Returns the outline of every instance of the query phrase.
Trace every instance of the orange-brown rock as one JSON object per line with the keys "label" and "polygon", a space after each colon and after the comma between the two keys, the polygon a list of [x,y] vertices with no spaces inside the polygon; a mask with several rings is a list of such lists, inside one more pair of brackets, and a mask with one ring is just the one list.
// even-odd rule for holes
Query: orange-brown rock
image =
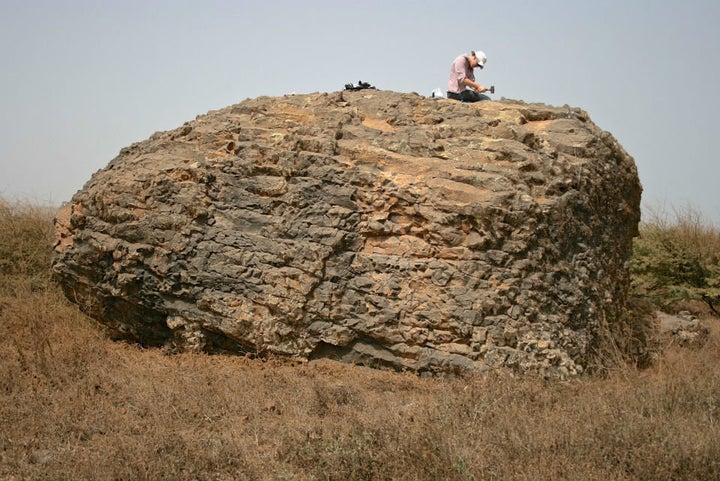
{"label": "orange-brown rock", "polygon": [[560,375],[579,373],[609,337],[611,323],[621,323],[629,279],[627,263],[639,219],[640,186],[634,162],[611,135],[597,127],[583,110],[504,100],[469,104],[399,93],[369,90],[253,99],[202,116],[182,126],[126,148],[91,179],[58,214],[54,271],[67,296],[89,315],[110,327],[117,335],[153,345],[171,344],[183,348],[278,354],[306,358],[328,356],[348,361],[425,371],[503,366]]}

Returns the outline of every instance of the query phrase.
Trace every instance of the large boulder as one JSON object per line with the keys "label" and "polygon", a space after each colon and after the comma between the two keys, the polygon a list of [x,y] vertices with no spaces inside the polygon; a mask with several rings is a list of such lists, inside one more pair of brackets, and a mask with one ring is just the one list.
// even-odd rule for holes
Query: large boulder
{"label": "large boulder", "polygon": [[628,262],[639,219],[641,189],[634,161],[610,134],[598,128],[583,110],[504,100],[469,104],[390,92],[367,90],[253,99],[210,113],[124,149],[58,212],[53,269],[68,298],[119,336],[148,344],[209,351],[286,355],[303,358],[331,357],[351,362],[421,371],[476,369],[499,366],[563,375],[577,374],[604,352],[615,326],[627,322],[622,316],[629,284]]}

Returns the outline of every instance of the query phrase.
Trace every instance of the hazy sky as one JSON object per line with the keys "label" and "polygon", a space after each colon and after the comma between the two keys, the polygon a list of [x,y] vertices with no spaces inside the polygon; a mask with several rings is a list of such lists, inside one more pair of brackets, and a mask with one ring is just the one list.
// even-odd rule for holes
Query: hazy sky
{"label": "hazy sky", "polygon": [[655,1],[613,0],[600,2],[515,0],[476,2],[448,0],[423,1],[215,0],[0,0],[0,197],[58,204],[71,198],[96,170],[103,168],[125,146],[147,138],[156,131],[172,129],[200,114],[258,96],[335,91],[363,79],[381,89],[429,95],[434,88],[444,88],[452,58],[471,49],[484,49],[489,61],[477,80],[496,87],[495,97],[585,108],[595,123],[613,134],[635,159],[644,188],[643,211],[694,208],[709,221],[720,225],[720,169],[716,149],[720,136],[716,118],[720,112],[720,2],[716,0]]}

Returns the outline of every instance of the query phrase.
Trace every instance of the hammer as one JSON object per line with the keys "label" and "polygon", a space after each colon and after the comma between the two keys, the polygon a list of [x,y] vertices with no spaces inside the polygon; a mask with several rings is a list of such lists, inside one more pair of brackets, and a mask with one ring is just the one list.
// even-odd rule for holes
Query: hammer
{"label": "hammer", "polygon": [[496,93],[495,92],[495,88],[494,86],[495,85],[491,86],[490,85],[489,92],[492,94]]}

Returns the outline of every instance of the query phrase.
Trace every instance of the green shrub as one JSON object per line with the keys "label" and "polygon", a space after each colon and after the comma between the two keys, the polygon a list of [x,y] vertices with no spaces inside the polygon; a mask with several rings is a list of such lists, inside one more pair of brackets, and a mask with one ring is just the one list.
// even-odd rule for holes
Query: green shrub
{"label": "green shrub", "polygon": [[650,222],[641,224],[639,237],[635,239],[631,264],[633,294],[647,299],[660,308],[669,308],[683,302],[703,299],[716,300],[720,297],[720,233],[717,229],[702,222],[700,216],[690,209],[677,215],[676,221],[670,224],[659,217]]}

